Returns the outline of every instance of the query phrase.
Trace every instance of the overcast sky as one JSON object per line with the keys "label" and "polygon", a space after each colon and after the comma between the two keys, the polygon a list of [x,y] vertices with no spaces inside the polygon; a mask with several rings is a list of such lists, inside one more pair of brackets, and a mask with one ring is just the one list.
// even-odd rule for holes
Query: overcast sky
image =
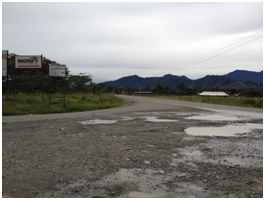
{"label": "overcast sky", "polygon": [[109,3],[33,3],[2,3],[2,49],[20,55],[38,55],[43,54],[44,57],[62,64],[66,64],[72,74],[86,73],[92,75],[93,82],[100,82],[112,80],[131,75],[137,75],[143,77],[163,76],[170,73],[174,75],[185,75],[191,79],[197,79],[208,75],[223,75],[238,69],[256,71],[263,71],[263,3],[181,3],[177,2],[165,3],[131,3],[127,2]]}

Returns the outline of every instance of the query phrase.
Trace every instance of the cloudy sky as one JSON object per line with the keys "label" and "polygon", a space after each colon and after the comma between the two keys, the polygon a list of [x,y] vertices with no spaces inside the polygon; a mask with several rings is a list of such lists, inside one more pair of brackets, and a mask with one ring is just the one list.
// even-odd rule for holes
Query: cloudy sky
{"label": "cloudy sky", "polygon": [[38,55],[43,54],[44,57],[62,64],[66,64],[72,74],[86,73],[91,74],[94,82],[100,82],[112,80],[131,75],[146,77],[162,76],[166,74],[185,75],[189,78],[196,79],[209,75],[223,75],[238,69],[256,71],[263,71],[263,3],[188,3],[172,2],[168,3],[158,2],[136,3],[132,2],[102,3],[84,2],[80,3],[32,3],[8,3],[2,2],[2,49],[20,55]]}

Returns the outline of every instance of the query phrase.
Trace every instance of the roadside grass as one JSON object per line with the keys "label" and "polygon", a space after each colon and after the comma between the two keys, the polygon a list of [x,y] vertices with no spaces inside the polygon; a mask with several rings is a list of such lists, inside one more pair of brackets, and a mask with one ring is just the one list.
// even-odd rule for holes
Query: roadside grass
{"label": "roadside grass", "polygon": [[[99,94],[101,95],[93,94],[66,94],[65,101],[65,108],[63,105],[64,98],[52,98],[49,105],[49,95],[47,94],[44,95],[44,105],[43,103],[42,94],[27,94],[19,93],[16,96],[10,93],[8,100],[6,96],[2,94],[2,116],[15,115],[40,114],[59,113],[63,113],[85,111],[103,109],[122,106],[125,102],[119,98],[111,94]],[[64,96],[61,94],[51,95],[54,96]]]}
{"label": "roadside grass", "polygon": [[247,97],[240,96],[236,97],[235,96],[223,97],[204,97],[196,95],[190,96],[186,96],[166,95],[140,95],[143,96],[157,98],[162,98],[167,99],[178,100],[194,102],[202,103],[217,104],[224,105],[239,106],[246,107],[263,108],[263,98]]}

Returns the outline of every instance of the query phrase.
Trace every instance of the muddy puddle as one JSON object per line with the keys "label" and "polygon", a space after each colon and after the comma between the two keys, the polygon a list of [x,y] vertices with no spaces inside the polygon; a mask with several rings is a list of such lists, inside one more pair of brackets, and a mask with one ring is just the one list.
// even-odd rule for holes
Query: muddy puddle
{"label": "muddy puddle", "polygon": [[243,120],[237,116],[222,115],[218,114],[214,114],[206,115],[205,114],[203,115],[191,116],[184,119],[199,120],[215,121],[236,121]]}
{"label": "muddy puddle", "polygon": [[88,125],[99,124],[114,124],[118,122],[117,120],[105,120],[99,119],[96,119],[92,120],[88,120],[79,122],[84,125]]}
{"label": "muddy puddle", "polygon": [[160,118],[149,116],[151,117],[142,117],[146,120],[144,121],[153,122],[176,122],[179,120],[169,119],[158,119]]}
{"label": "muddy puddle", "polygon": [[215,121],[225,121],[236,122],[238,121],[254,119],[263,118],[263,117],[262,113],[256,113],[242,112],[236,111],[238,112],[229,111],[209,110],[214,112],[208,113],[209,112],[199,114],[195,112],[160,112],[136,112],[134,113],[135,117],[128,116],[124,116],[117,120],[112,119],[108,120],[98,119],[94,119],[78,122],[84,125],[101,124],[114,124],[120,121],[129,121],[137,119],[144,119],[145,121],[152,122],[177,122],[181,120],[182,118],[190,120],[194,120]]}
{"label": "muddy puddle", "polygon": [[124,121],[128,121],[136,119],[132,117],[124,116],[126,117],[122,117],[123,122]]}
{"label": "muddy puddle", "polygon": [[[138,118],[136,117],[125,117],[127,116],[123,117],[119,120],[107,120],[97,119],[82,121],[78,123],[80,123],[84,125],[102,124],[114,124],[118,122],[119,121],[130,121]],[[155,116],[147,116],[143,117],[140,117],[140,119],[144,119],[145,121],[152,122],[176,122],[179,120],[171,119],[162,119],[158,118]]]}
{"label": "muddy puddle", "polygon": [[245,123],[243,124],[239,124],[229,125],[221,127],[190,127],[186,129],[185,130],[186,133],[190,135],[197,136],[222,136],[226,137],[237,136],[242,136],[250,132],[255,129],[263,129],[263,124]]}

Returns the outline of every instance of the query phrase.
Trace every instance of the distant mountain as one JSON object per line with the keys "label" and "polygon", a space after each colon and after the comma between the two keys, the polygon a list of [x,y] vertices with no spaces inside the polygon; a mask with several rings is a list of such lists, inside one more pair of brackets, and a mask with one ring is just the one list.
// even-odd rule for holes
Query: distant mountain
{"label": "distant mountain", "polygon": [[179,76],[168,74],[162,77],[151,77],[143,78],[136,75],[124,77],[114,81],[105,82],[106,85],[116,86],[121,88],[128,87],[135,89],[151,89],[159,83],[161,83],[165,86],[167,86],[170,88],[176,88],[177,84],[180,82],[184,83],[186,87],[192,87],[200,89],[204,89],[225,88],[231,88],[243,90],[246,89],[263,89],[263,71],[259,72],[246,71],[242,70],[237,70],[222,76],[216,75],[208,75],[202,78],[196,80],[192,80],[184,76]]}
{"label": "distant mountain", "polygon": [[238,81],[251,81],[256,82],[262,84],[263,84],[263,71],[259,72],[248,71],[244,70],[236,70],[228,74],[224,75],[224,76],[233,78]]}
{"label": "distant mountain", "polygon": [[161,83],[165,86],[167,86],[171,88],[175,88],[176,87],[178,82],[182,82],[186,85],[188,85],[192,84],[193,81],[185,76],[177,76],[168,74],[162,77],[151,77],[143,78],[136,75],[124,77],[119,79],[115,81],[112,81],[104,82],[108,85],[117,86],[122,88],[123,87],[129,87],[137,89],[144,88],[151,88],[155,86],[159,83]]}
{"label": "distant mountain", "polygon": [[139,83],[141,82],[143,78],[140,77],[136,75],[131,76],[125,77],[124,77],[114,81],[104,82],[108,85],[117,86],[122,88],[123,87],[128,87],[135,88],[139,87]]}
{"label": "distant mountain", "polygon": [[240,82],[236,82],[232,84],[226,86],[222,86],[220,87],[221,91],[223,89],[235,89],[239,91],[242,90],[247,90],[256,89],[258,90],[263,88],[263,85],[259,83],[251,81],[244,81]]}
{"label": "distant mountain", "polygon": [[232,84],[233,84],[238,81],[234,79],[229,77],[213,75],[208,75],[203,78],[202,78],[195,80],[191,86],[197,88],[213,88],[217,87],[226,86]]}

